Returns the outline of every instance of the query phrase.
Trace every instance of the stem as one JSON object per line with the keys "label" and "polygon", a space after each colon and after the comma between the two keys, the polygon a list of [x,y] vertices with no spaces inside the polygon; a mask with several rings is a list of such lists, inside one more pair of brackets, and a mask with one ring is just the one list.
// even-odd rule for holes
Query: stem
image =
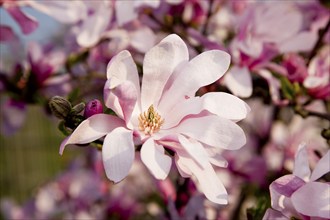
{"label": "stem", "polygon": [[314,47],[311,52],[310,56],[308,57],[307,64],[308,65],[313,57],[315,56],[319,48],[321,47],[323,38],[325,35],[327,31],[330,27],[330,17],[325,27],[319,31],[319,37]]}
{"label": "stem", "polygon": [[207,15],[204,26],[203,27],[202,34],[205,36],[207,33],[207,29],[210,18],[212,14],[212,10],[213,6],[212,8],[214,1],[215,0],[210,0],[209,7],[207,14]]}
{"label": "stem", "polygon": [[294,109],[295,112],[300,115],[304,118],[305,118],[309,116],[313,116],[317,117],[330,121],[330,114],[322,113],[308,110],[304,109],[300,106],[296,106]]}

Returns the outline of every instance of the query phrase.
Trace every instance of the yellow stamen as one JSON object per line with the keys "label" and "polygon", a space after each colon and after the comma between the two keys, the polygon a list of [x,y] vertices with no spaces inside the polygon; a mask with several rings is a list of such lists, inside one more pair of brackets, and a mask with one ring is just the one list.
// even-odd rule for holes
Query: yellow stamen
{"label": "yellow stamen", "polygon": [[164,118],[163,120],[160,115],[156,112],[152,104],[148,109],[148,110],[143,113],[141,113],[138,119],[139,119],[139,127],[140,131],[142,131],[147,135],[152,135],[153,133],[158,132],[161,126],[164,122]]}

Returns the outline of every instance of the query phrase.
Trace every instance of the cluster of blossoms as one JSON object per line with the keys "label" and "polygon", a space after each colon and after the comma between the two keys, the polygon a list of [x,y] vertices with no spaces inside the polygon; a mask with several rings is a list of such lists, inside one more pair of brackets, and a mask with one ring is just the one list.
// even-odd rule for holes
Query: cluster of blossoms
{"label": "cluster of blossoms", "polygon": [[[60,119],[59,129],[66,136],[59,147],[59,154],[63,154],[67,145],[80,146],[83,162],[77,160],[65,171],[47,184],[41,186],[32,200],[21,206],[5,199],[1,201],[1,214],[8,219],[34,218],[39,219],[68,218],[79,219],[136,218],[183,219],[330,219],[330,187],[329,183],[330,161],[330,21],[329,4],[316,0],[275,2],[216,0],[205,1],[189,0],[141,0],[137,1],[101,0],[97,1],[79,0],[74,1],[0,0],[0,10],[13,20],[7,24],[0,23],[0,44],[8,49],[7,60],[0,59],[0,73],[1,135],[8,139],[24,124],[27,107],[39,104],[49,116],[53,115]],[[42,28],[42,22],[32,16],[36,12],[55,20],[61,28],[56,39],[49,39],[46,43],[21,41],[23,35],[28,35]],[[18,23],[19,29],[12,28],[12,23]]]}

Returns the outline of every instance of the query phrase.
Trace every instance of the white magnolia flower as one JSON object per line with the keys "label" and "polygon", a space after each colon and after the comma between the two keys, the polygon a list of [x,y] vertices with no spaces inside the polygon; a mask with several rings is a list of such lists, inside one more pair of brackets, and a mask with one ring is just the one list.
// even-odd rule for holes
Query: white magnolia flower
{"label": "white magnolia flower", "polygon": [[180,173],[184,177],[195,176],[202,190],[208,199],[216,203],[227,204],[227,193],[222,183],[218,178],[212,165],[225,167],[227,163],[220,154],[223,149],[232,150],[238,149],[244,145],[246,140],[243,130],[235,122],[245,118],[250,108],[240,99],[230,94],[219,92],[208,93],[200,97],[195,97],[195,93],[199,88],[210,84],[218,80],[228,69],[230,62],[230,56],[225,52],[218,50],[207,51],[190,60],[187,47],[181,38],[174,34],[168,36],[146,53],[143,64],[143,76],[141,88],[137,69],[129,51],[122,51],[109,62],[107,70],[107,81],[104,88],[104,104],[118,115],[96,114],[82,122],[71,135],[62,144],[60,150],[61,154],[67,144],[83,144],[91,142],[105,136],[102,151],[103,161],[107,177],[114,182],[118,182],[125,178],[131,169],[135,153],[135,145],[141,145],[141,159],[156,179],[166,179],[172,164],[172,157],[165,150],[174,152],[174,160]]}

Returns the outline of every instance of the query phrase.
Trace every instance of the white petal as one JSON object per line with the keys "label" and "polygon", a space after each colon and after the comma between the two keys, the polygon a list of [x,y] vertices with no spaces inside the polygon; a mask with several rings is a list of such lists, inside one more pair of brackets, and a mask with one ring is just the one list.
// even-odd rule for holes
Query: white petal
{"label": "white petal", "polygon": [[[117,99],[123,113],[124,120],[127,122],[129,121],[136,104],[138,96],[137,91],[135,87],[131,81],[125,81],[111,91],[112,93]],[[109,105],[106,106],[110,106],[108,101],[105,102]]]}
{"label": "white petal", "polygon": [[306,143],[305,145],[304,143],[299,145],[297,152],[295,156],[295,160],[293,174],[294,175],[306,181],[310,178],[311,172],[309,166],[308,156],[306,148]]}
{"label": "white petal", "polygon": [[105,31],[111,19],[112,15],[112,11],[110,7],[106,4],[102,4],[100,3],[99,7],[97,9],[94,14],[85,19],[84,20],[82,25],[78,33],[77,37],[77,41],[80,46],[85,47],[90,47],[96,44],[100,40],[102,35]]}
{"label": "white petal", "polygon": [[252,79],[250,71],[245,67],[243,67],[233,66],[224,77],[224,81],[229,90],[235,95],[245,98],[250,97],[252,94]]}
{"label": "white petal", "polygon": [[246,138],[243,130],[237,125],[233,122],[227,119],[222,118],[217,116],[204,116],[206,117],[194,118],[190,118],[183,121],[176,127],[169,130],[169,132],[174,133],[179,133],[184,134],[201,142],[214,147],[226,149],[231,150],[236,150],[242,147],[246,142]]}
{"label": "white petal", "polygon": [[330,172],[330,150],[328,150],[328,152],[319,160],[314,169],[312,173],[310,181],[314,181],[316,180],[325,174],[329,172]]}
{"label": "white petal", "polygon": [[177,74],[171,86],[168,90],[164,92],[159,108],[163,112],[167,112],[177,104],[188,97],[194,97],[196,92],[199,88],[210,84],[214,82],[220,78],[227,70],[229,66],[230,62],[230,55],[224,51],[216,50],[212,50],[203,53],[197,56],[184,66],[181,72]]}
{"label": "white petal", "polygon": [[134,6],[134,2],[128,1],[115,1],[116,17],[118,25],[120,26],[124,25],[124,24],[136,19],[138,14],[137,13],[135,10]]}
{"label": "white petal", "polygon": [[66,145],[71,144],[84,144],[89,143],[100,138],[100,137],[104,136],[109,133],[114,129],[118,127],[122,127],[125,126],[124,121],[117,117],[111,115],[103,114],[96,114],[83,121],[74,131],[71,135],[69,139],[67,140]]}
{"label": "white petal", "polygon": [[141,159],[146,166],[156,179],[160,179],[163,180],[167,177],[171,167],[172,162],[171,158],[167,155],[165,153],[163,146],[156,144],[153,139],[149,138],[142,146],[141,151]]}
{"label": "white petal", "polygon": [[147,109],[151,104],[158,105],[158,102],[162,94],[164,86],[176,67],[183,61],[187,61],[189,56],[187,46],[179,36],[172,34],[165,38],[158,44],[146,53],[143,63],[143,78],[141,92],[141,101],[142,109]]}
{"label": "white petal", "polygon": [[102,158],[106,174],[108,178],[116,183],[120,181],[127,176],[132,165],[134,160],[135,150],[133,140],[133,131],[127,130],[122,127],[120,127],[115,129],[109,134],[105,138],[102,150]]}
{"label": "white petal", "polygon": [[86,17],[87,15],[87,10],[88,10],[86,6],[83,2],[79,1],[29,1],[29,5],[37,10],[38,10],[56,19],[61,22],[66,23],[75,23],[79,21],[81,19]]}
{"label": "white petal", "polygon": [[215,203],[222,204],[227,204],[228,202],[228,198],[227,192],[222,183],[217,176],[211,164],[208,163],[204,168],[200,167],[194,160],[190,158],[185,155],[179,155],[179,160],[181,164],[188,168],[197,179],[202,191],[209,200]]}
{"label": "white petal", "polygon": [[193,159],[194,159],[199,166],[203,167],[207,166],[208,162],[208,157],[207,153],[204,148],[203,145],[198,142],[191,139],[189,140],[185,137],[181,135],[179,135],[178,138],[179,141],[182,146],[191,157]]}
{"label": "white petal", "polygon": [[137,70],[136,64],[135,64],[129,51],[125,50],[124,50],[112,58],[108,64],[107,69],[107,79],[111,79],[109,87],[109,89],[112,89],[121,84],[122,82],[127,81],[131,81],[134,85],[135,86],[138,93],[140,93],[140,89],[139,76]]}
{"label": "white petal", "polygon": [[153,47],[156,43],[156,37],[155,33],[149,28],[150,27],[144,26],[131,33],[130,34],[130,42],[132,46],[140,52],[145,53]]}
{"label": "white petal", "polygon": [[328,183],[314,182],[310,182],[301,187],[295,192],[291,196],[292,203],[297,211],[307,216],[318,217],[330,219],[330,186]]}
{"label": "white petal", "polygon": [[164,129],[172,127],[176,125],[185,117],[189,115],[199,114],[204,110],[206,110],[213,114],[217,115],[221,117],[235,121],[238,121],[245,118],[250,110],[249,106],[245,102],[238,98],[230,94],[221,92],[211,92],[207,93],[201,97],[193,97],[183,101],[179,103],[174,107],[172,111],[167,114],[164,114],[164,118],[166,118],[163,128]]}

